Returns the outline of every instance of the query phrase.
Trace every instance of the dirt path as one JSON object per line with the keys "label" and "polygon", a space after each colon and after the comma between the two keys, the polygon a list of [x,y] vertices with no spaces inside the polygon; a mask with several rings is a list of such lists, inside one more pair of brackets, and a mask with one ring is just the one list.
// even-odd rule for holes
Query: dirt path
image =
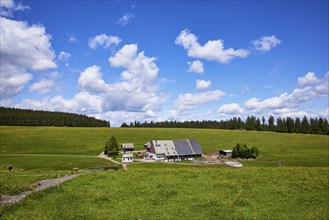
{"label": "dirt path", "polygon": [[[67,175],[63,177],[52,179],[48,179],[40,181],[34,184],[33,183],[34,189],[31,191],[25,191],[17,195],[3,195],[0,199],[0,203],[1,205],[12,204],[20,201],[29,195],[34,192],[39,191],[46,189],[50,187],[54,187],[64,182],[72,179],[78,176],[89,173],[91,172],[86,172],[88,173],[83,173],[71,175]],[[65,155],[43,154],[4,154],[2,155],[13,156],[66,156],[87,157],[95,157],[97,156],[78,155]],[[102,151],[102,153],[98,155],[97,157],[105,159],[117,164],[121,165],[126,171],[127,169],[127,165],[123,164],[108,157]]]}
{"label": "dirt path", "polygon": [[19,194],[10,196],[6,195],[2,196],[0,200],[0,204],[10,204],[21,201],[23,199],[27,196],[34,192],[43,190],[48,188],[51,187],[57,186],[59,184],[72,179],[83,174],[76,174],[72,175],[68,175],[60,178],[43,180],[38,182],[33,185],[35,186],[34,190],[30,191],[26,191]]}
{"label": "dirt path", "polygon": [[103,151],[97,156],[97,157],[105,159],[117,164],[121,165],[123,164],[119,162],[114,160],[106,155],[105,155]]}
{"label": "dirt path", "polygon": [[121,165],[122,166],[124,170],[128,170],[128,166],[126,164],[118,162],[119,161],[116,161],[104,154],[103,150],[97,157],[105,159],[117,164]]}

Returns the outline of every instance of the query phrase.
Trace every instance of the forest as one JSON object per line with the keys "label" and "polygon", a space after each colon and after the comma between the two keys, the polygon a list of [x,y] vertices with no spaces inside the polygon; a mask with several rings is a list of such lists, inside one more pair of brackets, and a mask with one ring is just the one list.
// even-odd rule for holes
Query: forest
{"label": "forest", "polygon": [[329,135],[329,126],[327,118],[307,118],[305,115],[301,120],[299,117],[295,118],[289,117],[283,118],[279,117],[275,120],[273,116],[269,116],[268,120],[264,116],[260,119],[254,116],[248,116],[244,122],[240,117],[236,117],[226,120],[217,121],[213,120],[193,121],[186,121],[182,122],[178,121],[146,122],[140,122],[136,121],[129,124],[123,123],[120,127],[147,127],[170,128],[195,128],[218,129],[243,130],[268,131],[272,132],[291,133],[318,134]]}
{"label": "forest", "polygon": [[110,127],[110,122],[104,120],[100,120],[93,117],[89,117],[85,115],[76,114],[72,113],[60,112],[55,112],[36,110],[19,109],[15,108],[0,107],[0,125],[17,126],[56,126],[79,127]]}

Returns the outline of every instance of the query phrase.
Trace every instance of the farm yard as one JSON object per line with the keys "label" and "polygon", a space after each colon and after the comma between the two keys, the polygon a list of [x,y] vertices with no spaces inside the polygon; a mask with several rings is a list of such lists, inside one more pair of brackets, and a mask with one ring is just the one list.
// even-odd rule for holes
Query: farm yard
{"label": "farm yard", "polygon": [[[195,165],[187,166],[183,163],[150,163],[128,164],[128,170],[122,169],[88,173],[62,184],[59,190],[55,187],[33,193],[20,202],[12,205],[1,205],[0,218],[5,219],[71,219],[75,218],[86,219],[190,219],[329,219],[329,209],[326,204],[329,199],[328,187],[329,161],[328,136],[320,135],[285,134],[278,133],[196,129],[101,128],[16,127],[1,127],[0,152],[0,189],[1,195],[12,195],[30,189],[32,183],[45,179],[56,178],[58,174],[62,176],[72,173],[72,168],[79,167],[81,173],[87,173],[90,168],[116,166],[110,161],[96,157],[103,150],[106,140],[112,135],[116,137],[119,143],[134,143],[136,151],[143,149],[143,144],[154,139],[195,139],[200,143],[204,154],[214,154],[221,149],[232,149],[238,142],[245,143],[249,146],[257,146],[260,152],[259,158],[252,160],[240,160],[244,168],[232,168],[222,165]],[[6,169],[11,164],[15,170],[10,172]]]}

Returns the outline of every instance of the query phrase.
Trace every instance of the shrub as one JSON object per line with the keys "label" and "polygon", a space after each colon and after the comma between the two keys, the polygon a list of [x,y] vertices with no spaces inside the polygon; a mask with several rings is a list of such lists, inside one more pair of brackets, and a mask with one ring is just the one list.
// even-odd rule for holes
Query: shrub
{"label": "shrub", "polygon": [[248,148],[246,144],[243,144],[237,143],[237,145],[233,148],[232,153],[232,158],[246,158],[244,159],[254,158],[254,159],[258,157],[259,153],[259,152],[258,148],[253,146],[252,148]]}
{"label": "shrub", "polygon": [[259,151],[257,147],[253,146],[251,149],[251,157],[253,158],[257,158],[259,155]]}

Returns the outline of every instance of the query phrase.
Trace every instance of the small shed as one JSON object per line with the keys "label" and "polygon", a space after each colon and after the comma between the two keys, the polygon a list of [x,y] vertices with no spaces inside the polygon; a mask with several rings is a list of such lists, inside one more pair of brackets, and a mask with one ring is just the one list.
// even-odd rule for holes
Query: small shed
{"label": "small shed", "polygon": [[132,143],[123,143],[121,146],[121,150],[124,152],[129,151],[134,151],[134,144]]}
{"label": "small shed", "polygon": [[233,156],[232,155],[232,150],[220,150],[219,153],[220,156],[229,157]]}
{"label": "small shed", "polygon": [[134,158],[133,154],[123,154],[122,158],[122,162],[133,162],[133,158]]}

